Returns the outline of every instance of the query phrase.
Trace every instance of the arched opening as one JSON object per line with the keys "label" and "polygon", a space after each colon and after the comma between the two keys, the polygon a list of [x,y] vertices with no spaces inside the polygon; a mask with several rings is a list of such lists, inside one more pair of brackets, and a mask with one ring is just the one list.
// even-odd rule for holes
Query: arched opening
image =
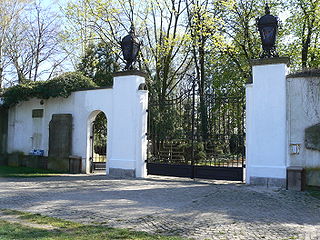
{"label": "arched opening", "polygon": [[105,114],[101,111],[96,111],[93,113],[95,113],[92,117],[90,122],[89,147],[90,145],[89,152],[89,159],[90,173],[101,172],[101,171],[105,172],[106,170],[107,156],[107,119]]}

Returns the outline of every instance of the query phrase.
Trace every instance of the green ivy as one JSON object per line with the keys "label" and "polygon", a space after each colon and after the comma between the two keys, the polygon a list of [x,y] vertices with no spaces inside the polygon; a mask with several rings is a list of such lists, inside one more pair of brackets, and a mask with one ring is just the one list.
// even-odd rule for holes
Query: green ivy
{"label": "green ivy", "polygon": [[29,82],[11,87],[5,90],[1,97],[2,97],[3,101],[3,107],[9,107],[13,106],[19,102],[26,101],[32,98],[46,99],[58,97],[62,97],[67,98],[72,92],[87,88],[98,87],[90,78],[84,76],[78,72],[68,72],[70,73],[65,73],[48,81],[41,81]]}

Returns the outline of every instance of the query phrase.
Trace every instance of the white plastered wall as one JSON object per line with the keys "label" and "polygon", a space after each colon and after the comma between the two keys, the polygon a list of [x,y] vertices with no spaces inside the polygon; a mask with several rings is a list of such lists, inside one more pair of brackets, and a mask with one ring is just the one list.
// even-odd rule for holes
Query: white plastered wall
{"label": "white plastered wall", "polygon": [[72,114],[73,118],[72,141],[72,155],[77,155],[82,157],[82,170],[88,173],[89,169],[90,143],[89,145],[90,129],[90,125],[97,113],[101,111],[105,113],[108,125],[107,156],[108,161],[107,168],[107,174],[110,168],[133,170],[136,177],[146,177],[146,150],[147,144],[146,139],[148,96],[147,90],[138,90],[139,85],[145,82],[145,78],[138,75],[123,75],[114,78],[114,85],[112,89],[99,89],[73,92],[68,98],[51,98],[40,104],[40,99],[32,99],[18,104],[9,110],[8,148],[8,152],[21,151],[27,154],[32,150],[32,109],[44,109],[44,114],[42,119],[43,125],[41,147],[45,152],[45,156],[48,156],[49,124],[53,114]]}
{"label": "white plastered wall", "polygon": [[286,108],[287,103],[286,98],[286,78],[287,68],[285,63],[272,64],[258,65],[253,66],[253,83],[247,85],[246,90],[246,183],[250,183],[251,178],[282,179],[286,179],[286,172],[288,153],[287,119]]}
{"label": "white plastered wall", "polygon": [[289,162],[289,166],[314,167],[320,167],[320,151],[308,149],[305,146],[305,129],[316,124],[320,123],[320,89],[319,91],[320,78],[312,77],[295,77],[291,78],[289,76],[287,80],[288,96],[288,107],[289,129],[289,142],[290,150],[289,148],[290,155]]}

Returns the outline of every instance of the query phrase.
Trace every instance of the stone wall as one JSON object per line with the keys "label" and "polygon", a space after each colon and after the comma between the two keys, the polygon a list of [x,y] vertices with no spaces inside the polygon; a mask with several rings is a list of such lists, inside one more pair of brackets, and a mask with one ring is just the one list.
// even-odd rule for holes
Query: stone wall
{"label": "stone wall", "polygon": [[6,109],[0,108],[0,154],[3,154],[7,152],[7,144],[8,126],[8,112]]}
{"label": "stone wall", "polygon": [[14,153],[8,154],[4,154],[0,155],[0,165],[4,165],[14,167],[26,167],[38,169],[43,169],[54,170],[58,172],[69,172],[69,159],[67,158],[58,158],[43,156],[24,155],[22,152],[16,152]]}
{"label": "stone wall", "polygon": [[[95,117],[99,112],[103,112],[107,118],[107,127],[108,131],[107,142],[107,157],[106,172],[108,175],[110,169],[115,173],[126,171],[137,177],[146,177],[146,151],[147,145],[146,132],[147,122],[148,92],[143,88],[138,87],[146,81],[142,73],[136,72],[123,72],[115,75],[113,88],[103,88],[86,90],[74,92],[67,98],[52,98],[43,100],[34,98],[27,101],[21,102],[9,109],[8,126],[8,152],[22,151],[26,155],[35,148],[43,151],[45,156],[50,156],[60,159],[67,159],[69,154],[81,157],[82,172],[90,173],[90,156],[91,152],[90,141],[92,126]],[[56,114],[67,116],[72,116],[72,121],[66,121],[63,123],[54,120]],[[66,166],[66,160],[56,165],[62,166]],[[42,113],[37,115],[36,112]]]}
{"label": "stone wall", "polygon": [[307,185],[311,185],[320,186],[320,126],[319,128],[320,120],[320,71],[307,71],[293,74],[292,74],[287,77],[288,112],[288,133],[289,157],[288,166],[299,166],[306,169]]}

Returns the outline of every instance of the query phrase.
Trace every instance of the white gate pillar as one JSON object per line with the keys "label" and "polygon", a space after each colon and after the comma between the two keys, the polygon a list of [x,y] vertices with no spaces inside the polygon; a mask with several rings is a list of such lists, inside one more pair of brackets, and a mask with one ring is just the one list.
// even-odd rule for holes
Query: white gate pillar
{"label": "white gate pillar", "polygon": [[110,136],[109,149],[108,169],[110,175],[137,177],[146,177],[146,165],[147,139],[146,140],[147,125],[148,91],[144,88],[145,84],[144,74],[137,71],[127,71],[114,74],[113,95],[113,105],[112,124]]}
{"label": "white gate pillar", "polygon": [[272,58],[266,59],[253,60],[252,64],[253,82],[246,85],[246,183],[250,184],[270,186],[277,186],[282,187],[286,185],[286,172],[288,153],[287,149],[288,145],[287,133],[286,78],[288,58]]}

